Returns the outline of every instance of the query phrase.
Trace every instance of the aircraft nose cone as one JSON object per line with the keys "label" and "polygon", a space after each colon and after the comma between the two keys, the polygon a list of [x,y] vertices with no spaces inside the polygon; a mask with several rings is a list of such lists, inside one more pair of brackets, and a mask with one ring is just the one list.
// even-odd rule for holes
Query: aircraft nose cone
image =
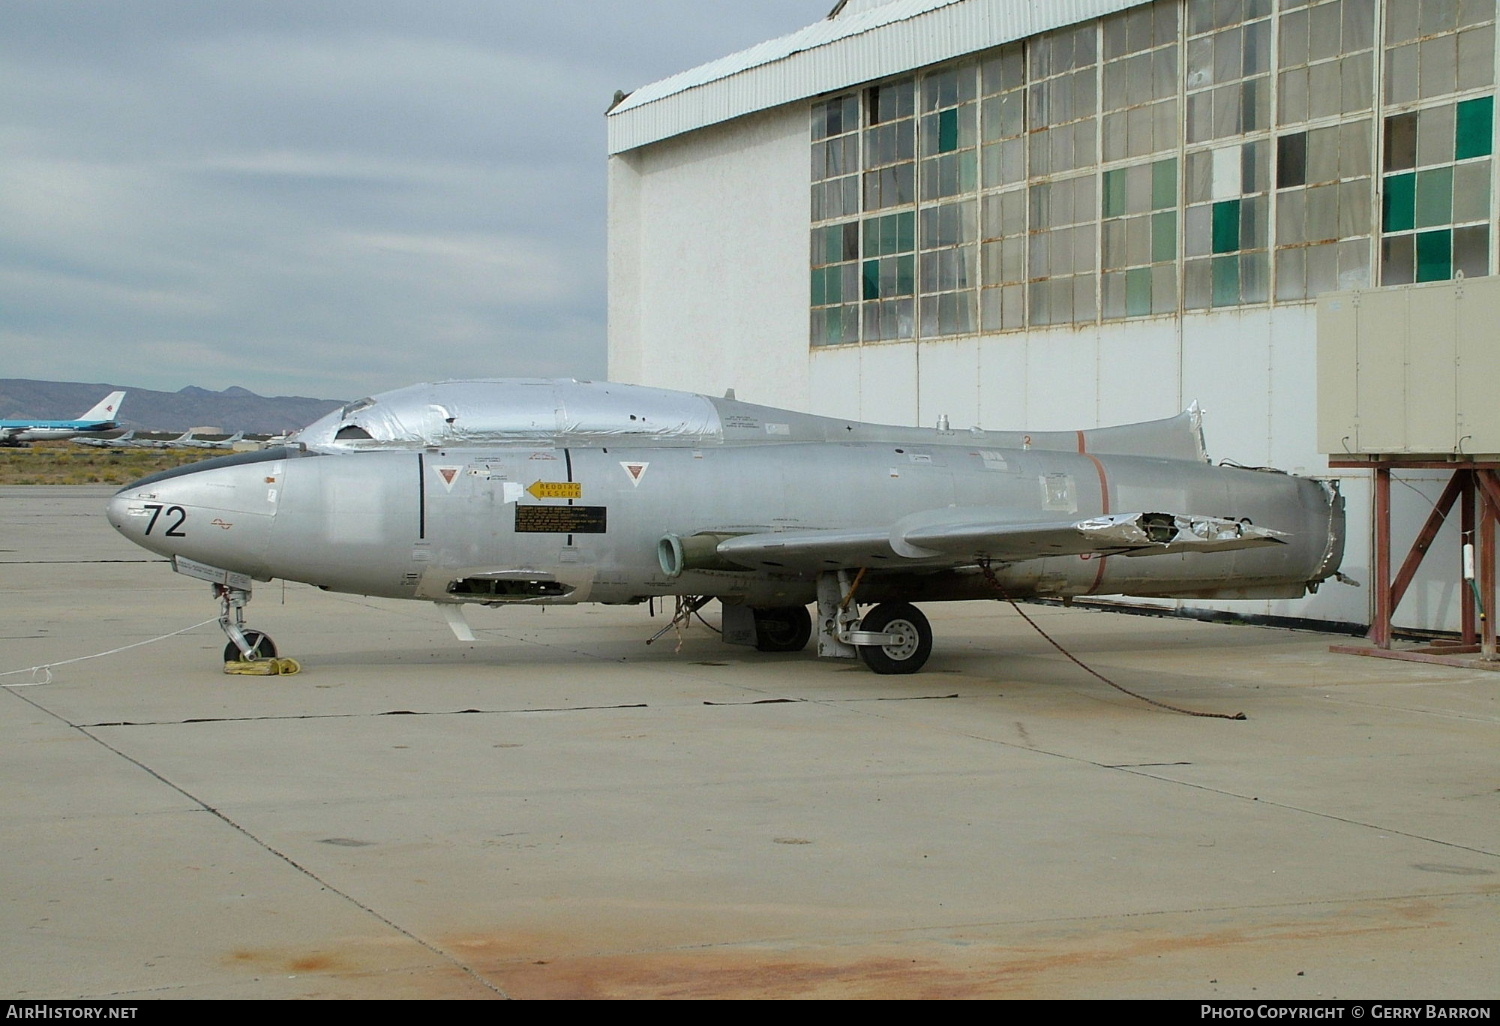
{"label": "aircraft nose cone", "polygon": [[125,537],[145,549],[167,557],[183,557],[221,569],[256,575],[263,569],[264,551],[276,510],[281,469],[277,455],[252,454],[248,459],[240,456],[211,460],[144,478],[120,490],[106,505],[107,520]]}
{"label": "aircraft nose cone", "polygon": [[118,531],[124,533],[126,524],[126,509],[129,501],[126,491],[118,492],[110,499],[106,507],[106,516],[109,523]]}
{"label": "aircraft nose cone", "polygon": [[184,529],[188,516],[188,509],[177,494],[184,489],[157,486],[147,487],[130,486],[119,492],[109,500],[106,509],[107,519],[116,530],[138,545],[165,555],[174,554],[178,541],[186,537]]}

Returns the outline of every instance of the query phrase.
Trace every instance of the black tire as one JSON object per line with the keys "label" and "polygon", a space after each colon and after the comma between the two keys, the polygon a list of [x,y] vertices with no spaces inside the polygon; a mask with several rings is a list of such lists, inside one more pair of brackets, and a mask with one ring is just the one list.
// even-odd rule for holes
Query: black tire
{"label": "black tire", "polygon": [[928,620],[917,608],[907,603],[882,603],[862,618],[858,630],[880,633],[894,633],[902,636],[902,642],[894,645],[862,645],[858,647],[860,658],[876,674],[909,674],[919,671],[930,656],[932,644],[932,632]]}
{"label": "black tire", "polygon": [[811,616],[805,606],[752,609],[757,650],[765,652],[794,652],[804,650],[811,636],[812,630]]}
{"label": "black tire", "polygon": [[[277,650],[274,643],[270,637],[262,632],[254,630],[247,630],[242,633],[251,649],[250,659],[270,659],[277,657]],[[226,646],[224,654],[224,662],[230,662],[239,661],[242,657],[240,651],[232,640]]]}

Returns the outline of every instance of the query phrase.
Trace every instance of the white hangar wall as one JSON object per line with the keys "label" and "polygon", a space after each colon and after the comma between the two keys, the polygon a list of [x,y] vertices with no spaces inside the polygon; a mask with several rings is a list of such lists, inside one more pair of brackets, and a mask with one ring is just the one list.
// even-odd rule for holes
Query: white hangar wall
{"label": "white hangar wall", "polygon": [[[1495,3],[1439,0],[1158,0],[1154,3],[1078,0],[1043,6],[1014,0],[900,0],[876,4],[640,90],[610,115],[610,377],[716,394],[730,388],[749,401],[880,422],[930,425],[945,414],[954,427],[1068,429],[1165,417],[1199,401],[1213,458],[1338,479],[1350,504],[1344,573],[1370,581],[1370,485],[1362,471],[1331,472],[1316,446],[1316,294],[1491,271],[1496,266],[1494,129]],[[900,296],[937,304],[918,276],[928,257],[921,211],[958,208],[968,201],[967,224],[942,241],[968,270],[946,293],[962,305],[957,322],[930,333]],[[1400,625],[1454,630],[1459,602],[1448,528],[1396,616]],[[1329,583],[1318,595],[1297,601],[1194,603],[1237,613],[1363,623],[1370,619],[1370,590]],[[1062,40],[1082,25],[1092,36],[1091,98],[1070,115],[1058,89],[1080,70],[1033,58],[1039,40]],[[1083,183],[1085,242],[1061,262],[1034,247],[1040,234],[1056,250],[1069,225],[1045,222],[1056,184]],[[1014,184],[992,174],[1016,139],[1033,148],[1086,127],[1073,148],[1090,156],[1058,169],[1025,157]],[[879,128],[906,119],[917,145],[885,166],[911,165],[910,179],[871,186]],[[1442,483],[1414,473],[1397,492],[1397,540],[1413,537]],[[1129,61],[1167,56],[1168,70],[1126,101],[1106,84]],[[1109,256],[1109,232],[1139,217],[1153,226],[1146,255]],[[1029,202],[1030,220],[1012,237],[988,205],[1008,194]],[[916,83],[906,107],[876,118],[877,90],[904,81]],[[1170,161],[1170,202],[1156,201],[1154,172],[1142,194],[1131,172]],[[931,100],[921,91],[958,65],[971,68],[970,85]],[[1141,45],[1118,26],[1145,11],[1169,29]],[[894,257],[873,223],[912,210]],[[1004,135],[1002,101],[1025,94],[1026,130]],[[1018,85],[990,67],[1002,53],[1018,58],[1026,76]],[[958,188],[917,195],[956,158]],[[1025,273],[1001,272],[1003,246],[1019,238]],[[1075,311],[1051,285],[1088,286]],[[1307,149],[1290,155],[1306,181],[1286,178],[1287,138]],[[1220,98],[1247,131],[1222,132]],[[1404,189],[1414,216],[1381,207]],[[841,253],[826,234],[850,224]],[[1258,58],[1244,40],[1252,30],[1265,48]],[[1432,189],[1449,182],[1439,217]],[[1243,216],[1221,227],[1226,203]]]}
{"label": "white hangar wall", "polygon": [[717,125],[609,158],[609,370],[611,379],[717,394],[740,385],[759,402],[809,410],[807,322],[807,110],[799,104]]}

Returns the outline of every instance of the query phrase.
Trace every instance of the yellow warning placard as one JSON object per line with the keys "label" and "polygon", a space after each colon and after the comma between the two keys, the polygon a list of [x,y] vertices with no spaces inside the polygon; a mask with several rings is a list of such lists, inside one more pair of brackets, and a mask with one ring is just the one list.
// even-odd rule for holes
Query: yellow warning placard
{"label": "yellow warning placard", "polygon": [[538,480],[528,487],[527,491],[537,499],[582,499],[582,484],[578,482],[545,482]]}

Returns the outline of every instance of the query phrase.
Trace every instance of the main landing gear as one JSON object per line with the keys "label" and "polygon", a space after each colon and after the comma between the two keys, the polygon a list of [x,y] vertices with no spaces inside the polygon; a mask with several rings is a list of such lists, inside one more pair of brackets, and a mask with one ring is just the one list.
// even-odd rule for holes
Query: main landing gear
{"label": "main landing gear", "polygon": [[925,664],[931,653],[932,633],[928,620],[916,607],[904,602],[880,603],[862,616],[854,599],[864,572],[852,579],[846,570],[821,574],[818,583],[818,655],[824,657],[860,658],[872,672],[885,675],[915,673]]}
{"label": "main landing gear", "polygon": [[756,650],[766,652],[797,652],[805,648],[812,635],[812,619],[805,606],[752,609]]}
{"label": "main landing gear", "polygon": [[861,619],[859,634],[885,636],[880,642],[857,645],[859,657],[873,672],[880,674],[908,674],[917,672],[929,658],[932,645],[932,632],[927,618],[915,607],[907,603],[895,602],[879,604]]}

